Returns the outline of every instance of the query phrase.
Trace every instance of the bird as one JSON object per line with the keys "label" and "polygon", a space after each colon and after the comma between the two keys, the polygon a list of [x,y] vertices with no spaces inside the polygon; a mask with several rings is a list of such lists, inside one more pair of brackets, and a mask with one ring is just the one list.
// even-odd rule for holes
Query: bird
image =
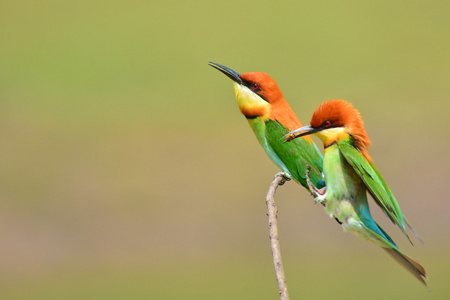
{"label": "bird", "polygon": [[209,62],[209,65],[218,70],[233,80],[235,95],[241,113],[245,116],[257,139],[269,157],[282,171],[282,175],[289,180],[292,178],[297,182],[309,190],[307,185],[305,173],[308,165],[310,168],[310,177],[313,184],[319,188],[324,187],[324,182],[322,172],[323,158],[318,148],[310,137],[307,137],[295,140],[294,143],[284,144],[279,142],[279,137],[284,135],[302,125],[302,124],[285,99],[282,92],[273,78],[266,73],[260,72],[252,72],[240,74],[233,70],[217,63]]}
{"label": "bird", "polygon": [[358,110],[349,102],[340,99],[326,101],[317,107],[311,119],[310,124],[292,131],[280,139],[286,142],[314,134],[324,143],[324,163],[323,167],[326,187],[318,189],[309,184],[312,193],[317,201],[324,205],[326,213],[339,221],[344,231],[352,233],[379,246],[404,267],[416,278],[426,286],[426,271],[422,265],[402,252],[392,239],[375,221],[371,215],[367,199],[367,191],[391,221],[409,238],[405,230],[405,223],[422,243],[419,237],[403,214],[397,201],[389,187],[376,167],[367,149],[371,142],[364,127],[364,123]]}

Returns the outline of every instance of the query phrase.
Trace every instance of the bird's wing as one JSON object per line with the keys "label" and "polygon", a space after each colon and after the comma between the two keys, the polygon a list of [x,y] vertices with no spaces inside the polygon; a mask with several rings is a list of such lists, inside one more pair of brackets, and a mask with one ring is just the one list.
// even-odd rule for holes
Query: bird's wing
{"label": "bird's wing", "polygon": [[364,157],[363,154],[350,144],[346,142],[338,143],[339,149],[347,161],[353,168],[363,181],[375,201],[383,211],[391,220],[395,224],[399,227],[404,234],[409,238],[405,230],[404,220],[405,220],[398,203],[382,176],[373,164]]}
{"label": "bird's wing", "polygon": [[266,123],[266,133],[265,133],[268,144],[284,164],[294,178],[301,184],[308,189],[305,175],[308,165],[310,166],[310,177],[313,184],[318,188],[324,187],[324,181],[322,176],[323,166],[323,160],[322,156],[314,142],[310,138],[306,139],[302,138],[295,139],[288,143],[284,143],[280,139],[285,135],[291,131],[277,121],[271,120],[267,120]]}
{"label": "bird's wing", "polygon": [[[397,203],[395,198],[393,194],[388,185],[382,176],[379,172],[377,168],[374,166],[373,162],[369,162],[372,167],[379,177],[382,183],[386,190],[388,195]],[[423,244],[423,242],[419,235],[416,232],[410,223],[404,215],[403,214],[403,218],[405,222],[409,228],[413,233],[418,240]]]}

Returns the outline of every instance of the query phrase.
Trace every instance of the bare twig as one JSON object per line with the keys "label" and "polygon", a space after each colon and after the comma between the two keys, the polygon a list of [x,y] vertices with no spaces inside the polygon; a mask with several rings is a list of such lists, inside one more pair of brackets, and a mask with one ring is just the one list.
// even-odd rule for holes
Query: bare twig
{"label": "bare twig", "polygon": [[274,195],[278,186],[283,185],[288,178],[279,173],[275,175],[275,177],[269,188],[266,198],[266,203],[268,210],[269,230],[269,234],[273,258],[274,268],[275,266],[276,277],[278,284],[280,299],[283,300],[289,300],[289,298],[285,276],[282,262],[281,255],[278,232],[277,223],[277,208],[274,199]]}

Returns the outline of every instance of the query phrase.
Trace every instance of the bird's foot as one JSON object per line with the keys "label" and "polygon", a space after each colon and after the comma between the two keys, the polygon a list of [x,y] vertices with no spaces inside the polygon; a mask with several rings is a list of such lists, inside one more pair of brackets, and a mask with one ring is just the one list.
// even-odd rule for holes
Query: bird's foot
{"label": "bird's foot", "polygon": [[279,184],[281,186],[282,184],[283,186],[286,181],[290,181],[292,178],[292,177],[289,173],[285,172],[279,172],[274,175],[274,179],[278,177],[282,177],[282,179]]}
{"label": "bird's foot", "polygon": [[[319,203],[323,205],[324,206],[326,206],[325,193],[322,195],[318,195],[314,196],[314,199],[315,203]],[[320,190],[318,191],[322,191],[324,189],[326,190],[326,188],[324,188]]]}
{"label": "bird's foot", "polygon": [[307,169],[305,174],[307,183],[309,188],[310,192],[314,198],[315,201],[325,206],[325,199],[326,187],[319,189],[314,185],[310,179],[310,169],[311,169],[310,165],[307,165]]}

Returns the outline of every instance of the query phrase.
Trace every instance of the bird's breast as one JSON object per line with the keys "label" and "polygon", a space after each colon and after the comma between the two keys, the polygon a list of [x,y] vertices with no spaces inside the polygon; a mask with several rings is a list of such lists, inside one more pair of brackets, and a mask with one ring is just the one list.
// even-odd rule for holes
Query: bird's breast
{"label": "bird's breast", "polygon": [[327,188],[326,196],[327,206],[327,213],[331,214],[342,222],[351,215],[355,213],[355,205],[357,205],[358,199],[365,191],[364,186],[361,180],[353,169],[348,163],[340,152],[338,147],[335,144],[325,150],[324,161],[324,168],[325,180]]}

